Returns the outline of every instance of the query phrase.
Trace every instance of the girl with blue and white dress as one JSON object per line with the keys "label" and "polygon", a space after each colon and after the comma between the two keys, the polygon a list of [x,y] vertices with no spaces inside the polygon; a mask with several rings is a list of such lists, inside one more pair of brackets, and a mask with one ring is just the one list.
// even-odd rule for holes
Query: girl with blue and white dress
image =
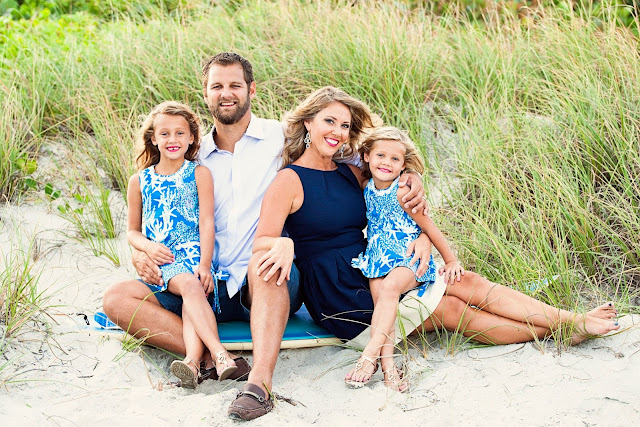
{"label": "girl with blue and white dress", "polygon": [[219,312],[217,293],[216,269],[212,262],[214,247],[214,219],[213,180],[210,172],[206,167],[194,164],[200,145],[200,126],[198,117],[187,105],[169,101],[156,106],[146,119],[140,131],[140,153],[136,160],[140,172],[131,177],[128,188],[128,241],[136,249],[144,252],[162,269],[163,286],[147,285],[157,292],[169,292],[182,297],[183,334],[186,351],[186,359],[174,361],[171,366],[172,373],[180,378],[182,387],[195,388],[197,384],[200,364],[205,346],[215,358],[216,369],[220,380],[225,379],[238,368],[220,341],[214,311]]}
{"label": "girl with blue and white dress", "polygon": [[[412,289],[422,285],[419,294],[425,291],[440,299],[436,308],[425,314],[421,327],[426,332],[440,328],[456,331],[481,342],[502,344],[524,342],[548,336],[564,326],[571,331],[571,343],[577,343],[591,336],[603,335],[620,328],[615,318],[617,312],[610,302],[584,314],[574,313],[547,305],[515,290],[492,282],[470,271],[465,272],[442,233],[428,216],[405,209],[400,202],[407,188],[398,188],[398,177],[407,167],[421,174],[425,168],[422,158],[407,134],[393,127],[382,127],[374,130],[362,143],[359,150],[364,162],[363,175],[371,179],[366,183],[365,196],[368,223],[367,232],[368,244],[364,252],[352,261],[352,265],[362,271],[369,279],[374,305],[369,341],[355,367],[344,377],[348,386],[361,387],[367,383],[377,368],[379,359],[385,378],[385,385],[399,392],[408,390],[408,381],[393,362],[395,323],[400,296]],[[436,270],[432,257],[426,274],[416,277],[417,268],[406,254],[408,245],[421,232],[425,232],[446,263],[438,271],[447,287],[444,296],[436,281]]]}
{"label": "girl with blue and white dress", "polygon": [[362,369],[364,361],[376,367],[379,358],[387,385],[401,392],[406,391],[408,385],[402,378],[393,361],[394,341],[394,325],[400,296],[418,286],[426,287],[436,282],[436,270],[432,255],[429,261],[429,269],[417,278],[418,263],[412,263],[411,257],[406,256],[407,247],[424,231],[443,257],[445,264],[439,271],[447,277],[460,277],[464,271],[443,235],[428,216],[403,208],[401,201],[407,189],[398,187],[399,175],[407,168],[420,174],[424,173],[424,164],[416,148],[406,134],[393,127],[377,128],[363,143],[360,150],[364,164],[363,176],[370,178],[365,187],[364,194],[367,211],[367,246],[365,251],[352,261],[352,266],[359,269],[368,278],[374,302],[374,310],[371,323],[371,339],[363,351],[363,355],[359,364],[345,379],[350,387],[360,387],[366,383],[369,369]]}

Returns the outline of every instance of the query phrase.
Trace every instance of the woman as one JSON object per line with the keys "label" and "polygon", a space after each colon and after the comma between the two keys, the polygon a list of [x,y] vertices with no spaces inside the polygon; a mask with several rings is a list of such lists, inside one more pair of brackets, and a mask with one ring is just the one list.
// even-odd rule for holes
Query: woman
{"label": "woman", "polygon": [[[339,89],[327,86],[314,92],[286,117],[284,165],[265,194],[253,251],[269,251],[259,260],[258,275],[279,268],[288,276],[293,256],[272,249],[280,244],[282,229],[286,229],[295,246],[296,264],[301,274],[300,280],[305,296],[304,300],[313,319],[340,338],[351,339],[364,330],[370,321],[373,302],[366,278],[349,264],[367,246],[361,230],[366,227],[365,206],[361,189],[365,180],[357,167],[336,162],[338,158],[348,156],[355,152],[362,132],[373,123],[368,107]],[[552,307],[512,289],[495,284],[471,271],[461,276],[447,278],[446,295],[442,296],[443,287],[430,286],[427,291],[438,292],[434,307],[424,307],[431,315],[420,327],[427,332],[441,327],[461,332],[483,342],[507,344],[527,341],[546,336],[563,325],[568,325],[577,331],[573,341],[580,341],[588,335],[602,335],[618,328],[610,318],[617,314],[611,305],[602,306],[582,316]],[[377,360],[370,362],[363,356],[345,378],[348,382],[359,381],[366,383],[377,368]],[[397,390],[407,389],[391,358],[382,358],[385,385]]]}

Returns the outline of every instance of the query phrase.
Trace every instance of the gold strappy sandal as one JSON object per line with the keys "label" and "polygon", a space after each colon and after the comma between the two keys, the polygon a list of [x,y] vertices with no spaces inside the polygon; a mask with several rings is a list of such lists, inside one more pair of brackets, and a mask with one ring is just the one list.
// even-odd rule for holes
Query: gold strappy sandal
{"label": "gold strappy sandal", "polygon": [[[410,385],[408,379],[404,377],[404,372],[396,367],[391,371],[382,371],[385,377],[384,382],[387,387],[397,392],[404,393],[408,391]],[[393,371],[397,371],[398,375],[394,374]]]}
{"label": "gold strappy sandal", "polygon": [[364,362],[367,362],[374,366],[374,369],[370,376],[363,381],[356,381],[352,379],[346,379],[345,377],[345,382],[348,387],[353,388],[361,388],[365,386],[370,380],[377,370],[378,368],[378,358],[373,358],[366,356],[362,355],[358,360],[353,371],[354,372],[362,369],[364,365]]}
{"label": "gold strappy sandal", "polygon": [[[185,358],[184,360],[177,360],[173,361],[170,367],[172,374],[179,378],[181,382],[181,387],[185,388],[194,389],[196,388],[198,382],[197,381],[199,372],[198,365],[196,362],[189,358]],[[195,375],[189,366],[189,363],[196,368],[196,373]]]}
{"label": "gold strappy sandal", "polygon": [[228,351],[224,350],[223,351],[217,352],[215,356],[216,356],[216,365],[220,364],[224,367],[221,372],[218,373],[218,381],[222,381],[226,379],[239,368],[235,365],[231,365],[225,354],[228,354]]}

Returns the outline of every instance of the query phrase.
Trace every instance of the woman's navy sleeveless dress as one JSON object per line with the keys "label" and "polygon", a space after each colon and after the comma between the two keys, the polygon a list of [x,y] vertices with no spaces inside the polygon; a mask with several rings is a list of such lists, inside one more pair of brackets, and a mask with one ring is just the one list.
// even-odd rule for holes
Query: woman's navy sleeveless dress
{"label": "woman's navy sleeveless dress", "polygon": [[331,171],[323,171],[292,165],[286,166],[298,174],[304,190],[304,200],[300,209],[287,217],[285,228],[295,245],[296,265],[301,273],[300,278],[306,306],[312,318],[339,338],[352,339],[370,325],[373,308],[373,303],[368,281],[359,270],[351,267],[351,260],[365,250],[366,246],[363,231],[367,224],[365,204],[362,191],[356,178],[347,164],[338,164],[338,169]]}

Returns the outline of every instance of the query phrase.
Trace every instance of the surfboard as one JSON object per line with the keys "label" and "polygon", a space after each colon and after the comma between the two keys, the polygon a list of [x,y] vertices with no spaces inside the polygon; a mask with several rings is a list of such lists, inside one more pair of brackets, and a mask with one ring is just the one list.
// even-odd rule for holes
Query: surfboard
{"label": "surfboard", "polygon": [[[288,320],[280,349],[317,347],[331,345],[340,345],[342,341],[314,322],[304,305]],[[252,350],[253,346],[249,323],[241,321],[233,321],[218,324],[218,330],[221,341],[227,349],[233,351]],[[98,312],[91,318],[87,319],[89,324],[82,326],[85,330],[96,333],[113,335],[124,340],[125,332],[112,322],[104,313]]]}

